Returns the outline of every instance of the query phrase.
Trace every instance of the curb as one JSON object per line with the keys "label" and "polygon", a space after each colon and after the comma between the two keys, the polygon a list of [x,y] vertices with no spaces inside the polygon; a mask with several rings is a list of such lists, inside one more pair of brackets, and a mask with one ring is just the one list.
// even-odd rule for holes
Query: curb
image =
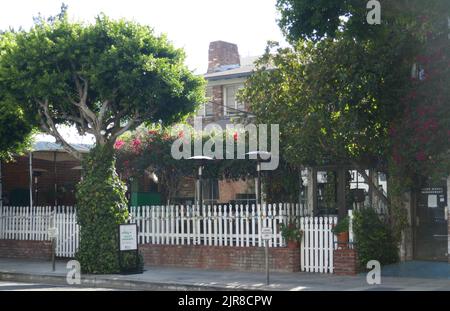
{"label": "curb", "polygon": [[68,285],[65,276],[51,275],[44,275],[20,273],[0,272],[0,281],[13,281],[18,282],[41,283],[52,285],[68,286],[82,288],[87,287],[124,290],[147,291],[232,291],[237,290],[241,291],[256,290],[263,290],[261,289],[235,288],[229,288],[217,286],[170,283],[150,282],[130,280],[117,280],[92,276],[85,276],[81,278],[81,284],[77,285]]}

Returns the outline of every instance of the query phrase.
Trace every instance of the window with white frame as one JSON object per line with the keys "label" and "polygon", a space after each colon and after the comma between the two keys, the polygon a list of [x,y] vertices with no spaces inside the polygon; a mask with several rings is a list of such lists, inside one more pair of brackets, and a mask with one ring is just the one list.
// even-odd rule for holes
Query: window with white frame
{"label": "window with white frame", "polygon": [[223,90],[224,92],[224,115],[232,115],[240,113],[241,111],[245,111],[245,107],[244,103],[240,103],[237,99],[237,92],[245,86],[242,84],[235,84],[233,85],[226,85]]}

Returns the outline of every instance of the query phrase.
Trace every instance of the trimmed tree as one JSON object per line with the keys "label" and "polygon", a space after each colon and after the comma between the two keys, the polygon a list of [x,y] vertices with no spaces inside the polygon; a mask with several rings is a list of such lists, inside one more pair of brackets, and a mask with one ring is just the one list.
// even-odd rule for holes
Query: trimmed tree
{"label": "trimmed tree", "polygon": [[[9,32],[1,37],[3,49],[0,60],[0,80],[3,93],[13,100],[14,104],[28,112],[32,111],[42,130],[55,137],[56,141],[75,157],[83,161],[84,176],[77,189],[78,219],[81,228],[79,249],[77,255],[83,271],[89,273],[113,273],[119,270],[117,254],[117,225],[126,221],[128,216],[125,186],[118,177],[115,170],[114,145],[117,138],[125,132],[134,129],[144,122],[162,124],[176,122],[195,110],[197,105],[204,101],[204,81],[190,72],[184,65],[185,56],[183,51],[174,47],[164,35],[156,36],[151,28],[124,20],[114,21],[103,15],[97,17],[94,24],[85,24],[69,22],[65,13],[50,21],[39,20],[30,31]],[[74,125],[81,135],[92,134],[95,138],[95,147],[84,159],[63,137],[57,127],[64,124]]]}

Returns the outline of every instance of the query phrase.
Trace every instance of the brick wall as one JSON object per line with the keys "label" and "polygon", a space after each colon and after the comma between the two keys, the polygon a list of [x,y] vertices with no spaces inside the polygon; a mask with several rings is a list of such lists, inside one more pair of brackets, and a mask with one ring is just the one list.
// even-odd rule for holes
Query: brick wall
{"label": "brick wall", "polygon": [[49,260],[51,259],[51,241],[33,241],[11,240],[0,240],[0,258],[15,258]]}
{"label": "brick wall", "polygon": [[[264,248],[260,247],[231,247],[172,245],[152,245],[146,244],[140,246],[144,259],[145,265],[156,266],[185,267],[205,269],[212,269],[242,271],[265,271],[265,257]],[[293,272],[299,271],[300,265],[300,258],[299,249],[279,248],[270,248],[269,253],[270,271]]]}
{"label": "brick wall", "polygon": [[358,262],[357,251],[354,249],[346,249],[342,248],[340,249],[334,250],[334,274],[339,275],[356,275],[358,272]]}

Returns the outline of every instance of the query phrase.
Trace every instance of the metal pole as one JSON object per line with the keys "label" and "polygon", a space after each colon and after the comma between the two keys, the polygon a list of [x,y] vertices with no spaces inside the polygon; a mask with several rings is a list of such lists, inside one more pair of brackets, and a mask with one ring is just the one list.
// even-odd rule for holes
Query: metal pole
{"label": "metal pole", "polygon": [[53,161],[54,169],[54,206],[56,207],[58,205],[57,198],[57,168],[56,164],[57,154],[58,153],[54,152],[54,157]]}
{"label": "metal pole", "polygon": [[203,204],[203,200],[202,185],[202,165],[200,165],[198,169],[199,181],[199,204],[201,208]]}
{"label": "metal pole", "polygon": [[262,200],[261,185],[261,165],[259,161],[258,160],[257,167],[257,204],[262,204]]}
{"label": "metal pole", "polygon": [[32,159],[32,152],[30,152],[29,155],[29,193],[30,199],[29,197],[30,210],[33,206],[33,176]]}
{"label": "metal pole", "polygon": [[265,261],[266,279],[266,285],[269,285],[270,281],[269,283],[269,245],[268,240],[265,240]]}

